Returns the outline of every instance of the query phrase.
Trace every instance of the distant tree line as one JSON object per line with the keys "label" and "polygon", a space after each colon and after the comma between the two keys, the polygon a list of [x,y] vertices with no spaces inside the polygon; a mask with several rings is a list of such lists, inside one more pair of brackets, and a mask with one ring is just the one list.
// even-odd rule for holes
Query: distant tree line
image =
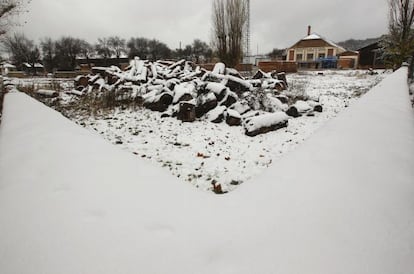
{"label": "distant tree line", "polygon": [[10,61],[20,69],[22,69],[24,62],[33,65],[39,62],[44,65],[46,71],[51,72],[57,70],[74,70],[79,64],[80,59],[91,65],[91,59],[98,58],[103,59],[105,64],[109,64],[108,59],[119,63],[122,57],[134,58],[136,56],[140,58],[153,61],[161,59],[184,59],[191,60],[197,63],[210,61],[213,56],[213,51],[208,44],[196,38],[192,44],[186,45],[182,48],[172,50],[164,43],[155,39],[148,39],[143,37],[131,38],[128,41],[117,36],[99,38],[95,44],[92,44],[83,39],[66,36],[56,40],[49,38],[42,38],[38,44],[21,33],[14,33],[14,34],[1,37],[1,43],[3,51],[9,54]]}

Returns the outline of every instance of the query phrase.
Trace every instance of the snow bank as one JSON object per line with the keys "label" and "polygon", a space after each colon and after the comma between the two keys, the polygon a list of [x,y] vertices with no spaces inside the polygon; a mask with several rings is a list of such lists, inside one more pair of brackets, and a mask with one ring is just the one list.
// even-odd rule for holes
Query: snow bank
{"label": "snow bank", "polygon": [[[88,131],[69,121],[61,115],[22,93],[6,94],[3,120],[0,129],[0,273],[144,273],[179,273],[181,269],[191,268],[195,263],[189,265],[198,249],[198,234],[208,223],[202,219],[220,209],[214,206],[208,208],[203,204],[214,204],[214,197],[198,191],[180,181],[163,170],[154,167],[134,155],[122,151],[106,142],[96,134]],[[177,252],[182,245],[188,247],[191,252]],[[208,247],[206,242],[200,246]],[[182,273],[192,272],[188,269]]]}
{"label": "snow bank", "polygon": [[[256,240],[266,246],[260,253],[250,253],[249,259],[259,265],[268,263],[267,251],[276,260],[274,273],[411,273],[414,268],[414,167],[414,114],[409,102],[407,82],[407,69],[403,68],[388,77],[349,108],[330,121],[297,149],[288,154],[252,183],[243,185],[239,192],[237,199],[257,199],[256,210],[267,208],[271,210],[271,221],[275,226],[268,230],[274,232],[273,236],[258,233]],[[271,273],[264,267],[256,270],[257,273]]]}
{"label": "snow bank", "polygon": [[0,127],[0,266],[2,273],[220,273],[305,273],[309,274],[332,273],[382,274],[411,273],[414,268],[414,168],[414,114],[409,102],[406,80],[407,70],[403,68],[389,77],[350,108],[325,126],[298,149],[276,163],[263,175],[228,195],[215,196],[200,192],[129,154],[118,150],[95,135],[71,123],[57,113],[21,94],[8,94],[5,99],[3,122]]}

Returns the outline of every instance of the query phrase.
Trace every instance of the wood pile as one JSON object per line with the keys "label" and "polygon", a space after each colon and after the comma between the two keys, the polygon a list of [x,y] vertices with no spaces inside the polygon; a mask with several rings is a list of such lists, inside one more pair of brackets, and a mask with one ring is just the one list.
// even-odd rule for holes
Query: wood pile
{"label": "wood pile", "polygon": [[[192,122],[198,119],[204,119],[216,123],[226,122],[229,126],[245,126],[247,136],[252,136],[281,128],[287,125],[287,119],[274,124],[265,124],[263,129],[254,125],[258,121],[262,121],[261,116],[266,115],[270,112],[278,113],[288,117],[285,113],[290,107],[286,104],[289,100],[279,93],[288,88],[285,73],[275,73],[271,74],[261,70],[251,79],[244,78],[238,70],[226,67],[223,63],[217,63],[209,70],[204,69],[190,62],[183,60],[177,62],[163,61],[152,62],[135,58],[125,70],[115,67],[92,67],[92,74],[75,78],[75,94],[94,94],[94,98],[101,96],[106,96],[112,100],[125,102],[129,100],[136,102],[142,102],[143,106],[151,110],[161,112],[161,117],[175,117],[184,122]],[[106,103],[106,105],[117,105],[112,103]],[[252,120],[251,116],[259,116]]]}

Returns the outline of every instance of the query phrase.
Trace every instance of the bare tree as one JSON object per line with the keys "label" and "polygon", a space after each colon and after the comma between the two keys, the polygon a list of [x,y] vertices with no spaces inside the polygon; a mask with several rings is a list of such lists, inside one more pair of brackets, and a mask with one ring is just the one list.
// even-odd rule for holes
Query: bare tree
{"label": "bare tree", "polygon": [[34,70],[35,64],[39,61],[40,57],[40,52],[38,48],[33,41],[29,39],[23,34],[19,33],[15,33],[15,34],[7,36],[3,38],[2,43],[4,50],[9,53],[14,64],[20,69],[22,69],[25,63],[29,63]]}
{"label": "bare tree", "polygon": [[182,56],[180,56],[180,58],[184,58],[188,60],[190,60],[192,57],[193,51],[193,47],[190,45],[186,45],[181,51]]}
{"label": "bare tree", "polygon": [[105,62],[106,63],[107,63],[107,59],[111,57],[113,53],[113,51],[111,48],[108,38],[100,38],[99,37],[98,42],[95,47],[98,54],[102,56],[104,58]]}
{"label": "bare tree", "polygon": [[113,53],[114,53],[118,61],[122,54],[126,52],[126,44],[125,39],[121,39],[121,38],[117,36],[113,36],[108,38],[108,45]]}
{"label": "bare tree", "polygon": [[213,19],[212,17],[213,23],[213,44],[217,52],[218,56],[222,62],[227,63],[228,61],[227,48],[228,50],[227,41],[226,15],[225,8],[225,4],[223,0],[214,0],[213,5]]}
{"label": "bare tree", "polygon": [[49,37],[48,37],[41,40],[40,45],[42,53],[43,58],[43,64],[45,67],[46,71],[51,72],[57,67],[56,60],[56,53],[55,42]]}
{"label": "bare tree", "polygon": [[155,61],[159,59],[167,59],[171,57],[171,51],[169,47],[164,43],[159,41],[157,39],[153,39],[148,41],[148,52],[152,61]]}
{"label": "bare tree", "polygon": [[212,54],[212,51],[208,45],[208,44],[198,39],[196,39],[193,41],[192,48],[192,54],[194,55],[196,64],[197,63],[200,63],[200,57],[203,57],[205,61],[205,59],[210,59]]}
{"label": "bare tree", "polygon": [[74,70],[77,64],[76,58],[81,54],[81,40],[76,38],[70,37],[63,37],[55,42],[56,55],[58,63],[58,68],[62,70]]}
{"label": "bare tree", "polygon": [[233,66],[240,62],[243,55],[242,47],[244,26],[247,21],[247,3],[243,0],[227,0],[226,12],[227,14],[227,23],[229,43],[229,47],[228,54]]}
{"label": "bare tree", "polygon": [[414,21],[414,0],[389,0],[389,33],[384,41],[385,54],[387,59],[395,66],[399,67],[404,61],[409,61],[407,60],[414,55],[414,35],[412,28]]}
{"label": "bare tree", "polygon": [[91,67],[90,58],[93,53],[95,53],[95,49],[93,45],[92,45],[88,42],[86,40],[80,39],[80,52],[86,60],[89,67]]}
{"label": "bare tree", "polygon": [[131,58],[138,57],[142,59],[146,59],[148,55],[148,46],[149,40],[146,38],[139,37],[141,38],[132,38],[128,41],[127,45],[128,51],[128,57]]}
{"label": "bare tree", "polygon": [[247,4],[245,0],[214,0],[213,5],[213,31],[214,35],[213,42],[219,58],[228,66],[235,66],[240,62],[243,55],[242,47],[243,37],[243,31],[247,22]]}
{"label": "bare tree", "polygon": [[11,25],[13,25],[14,20],[12,20],[14,16],[22,12],[25,5],[30,2],[30,0],[26,1],[22,0],[1,0],[0,5],[0,36],[5,34]]}

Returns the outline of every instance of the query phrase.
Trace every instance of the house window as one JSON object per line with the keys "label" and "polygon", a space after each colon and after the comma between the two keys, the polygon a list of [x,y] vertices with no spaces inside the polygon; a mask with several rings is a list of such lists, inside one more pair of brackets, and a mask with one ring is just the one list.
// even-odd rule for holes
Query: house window
{"label": "house window", "polygon": [[307,56],[307,60],[313,60],[314,58],[314,54],[312,53],[308,53]]}
{"label": "house window", "polygon": [[325,58],[325,53],[319,53],[318,58],[321,58],[319,59],[324,58]]}
{"label": "house window", "polygon": [[298,61],[302,61],[303,59],[303,55],[301,54],[297,54],[296,57],[297,62]]}

